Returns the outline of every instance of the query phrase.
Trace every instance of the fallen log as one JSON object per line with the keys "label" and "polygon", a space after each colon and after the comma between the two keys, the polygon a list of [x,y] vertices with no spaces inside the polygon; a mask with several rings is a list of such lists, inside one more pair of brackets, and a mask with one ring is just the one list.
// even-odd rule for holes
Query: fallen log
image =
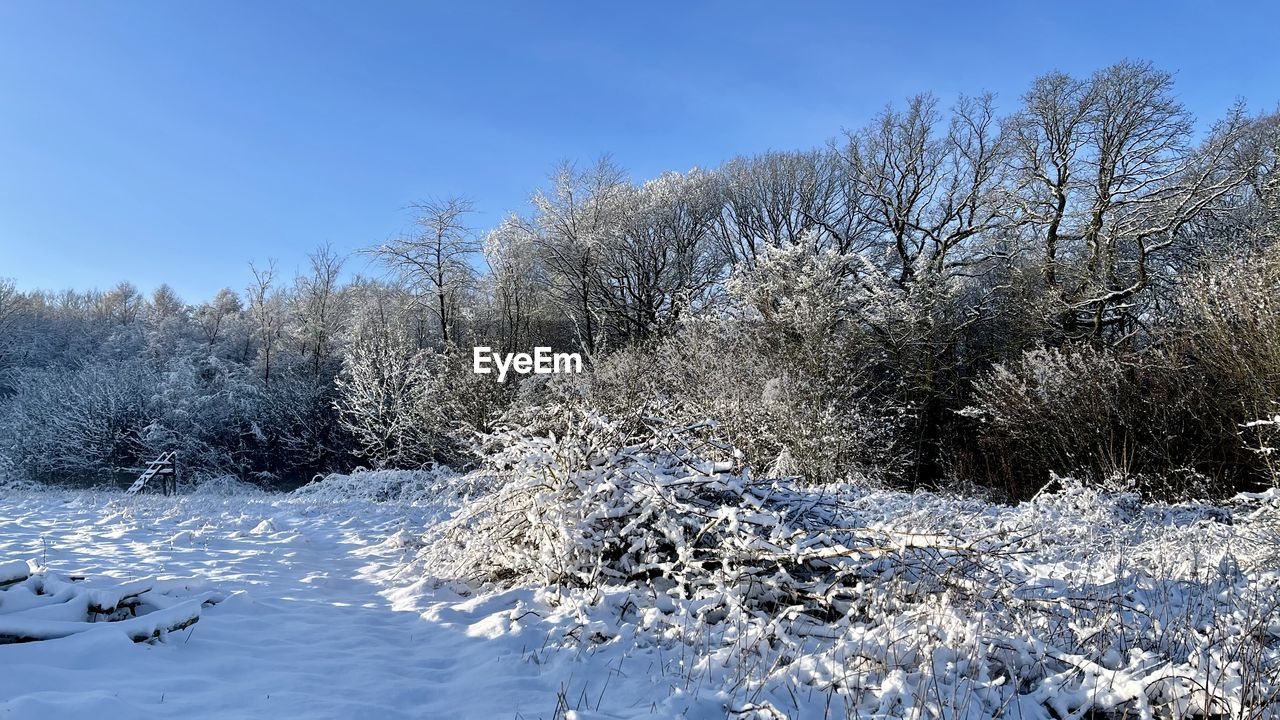
{"label": "fallen log", "polygon": [[0,577],[9,580],[0,590],[0,644],[32,642],[58,639],[85,633],[121,632],[135,642],[146,642],[162,638],[169,633],[188,628],[198,622],[202,608],[220,602],[225,596],[215,591],[200,591],[197,587],[178,581],[158,582],[150,578],[111,586],[98,586],[81,582],[72,582],[40,570],[33,572],[27,562],[0,563]]}

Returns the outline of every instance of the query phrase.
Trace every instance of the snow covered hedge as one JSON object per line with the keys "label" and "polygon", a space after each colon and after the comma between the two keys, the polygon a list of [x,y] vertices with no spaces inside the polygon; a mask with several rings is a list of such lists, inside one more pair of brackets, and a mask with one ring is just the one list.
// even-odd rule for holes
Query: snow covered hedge
{"label": "snow covered hedge", "polygon": [[685,681],[717,678],[731,711],[773,718],[772,712],[919,717],[1080,717],[1091,711],[1132,711],[1138,716],[1280,717],[1280,572],[1280,492],[1240,497],[1229,507],[1147,505],[1135,494],[1112,494],[1071,483],[1014,508],[926,493],[894,493],[837,485],[815,487],[753,477],[710,425],[673,426],[656,419],[625,425],[606,418],[552,407],[538,414],[532,430],[511,426],[490,437],[492,492],[473,500],[432,532],[418,563],[421,571],[449,581],[556,587],[556,602],[573,606],[590,633],[570,633],[571,642],[633,642],[639,647],[680,648]]}

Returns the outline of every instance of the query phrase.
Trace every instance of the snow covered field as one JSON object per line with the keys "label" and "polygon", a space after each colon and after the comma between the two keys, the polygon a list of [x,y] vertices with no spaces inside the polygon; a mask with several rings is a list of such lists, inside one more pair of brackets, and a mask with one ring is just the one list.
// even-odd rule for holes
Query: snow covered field
{"label": "snow covered field", "polygon": [[[969,540],[999,528],[1034,528],[1035,539],[1013,553],[988,553],[975,577],[1008,576],[1017,587],[975,591],[978,605],[952,597],[893,597],[868,586],[869,618],[832,622],[826,638],[781,642],[796,624],[753,625],[749,619],[698,626],[695,605],[620,587],[560,593],[527,587],[460,595],[427,581],[419,554],[422,533],[449,508],[286,495],[135,497],[101,493],[9,492],[0,498],[0,559],[30,559],[57,573],[126,580],[146,576],[196,579],[231,596],[205,611],[197,624],[154,644],[135,644],[105,623],[101,629],[58,640],[0,646],[0,718],[233,717],[377,718],[858,717],[870,715],[920,717],[1079,717],[1089,708],[1134,710],[1138,715],[1196,712],[1209,693],[1224,700],[1210,709],[1237,717],[1276,717],[1274,688],[1280,620],[1276,613],[1277,493],[1240,499],[1228,508],[1133,506],[1128,498],[1076,491],[1010,509],[924,494],[872,493],[849,499],[850,518],[888,533],[912,526],[919,545],[943,532]],[[907,587],[886,575],[885,589]]]}
{"label": "snow covered field", "polygon": [[0,718],[251,718],[533,718],[553,716],[561,687],[583,690],[579,677],[609,675],[602,663],[566,659],[549,669],[532,660],[543,639],[503,627],[508,611],[529,597],[529,592],[508,592],[460,604],[450,596],[401,598],[399,606],[384,593],[406,551],[389,536],[424,525],[433,510],[366,503],[335,505],[280,496],[253,499],[204,497],[177,498],[52,493],[12,494],[0,499],[0,557],[33,559],[58,572],[129,579],[144,575],[201,579],[235,596],[205,611],[198,624],[158,644],[135,644],[110,628],[60,640],[0,646]]}

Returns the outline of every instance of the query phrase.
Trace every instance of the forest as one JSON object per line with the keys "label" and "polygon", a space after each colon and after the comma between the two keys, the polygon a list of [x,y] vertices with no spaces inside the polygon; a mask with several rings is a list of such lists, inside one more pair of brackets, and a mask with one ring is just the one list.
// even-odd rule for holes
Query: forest
{"label": "forest", "polygon": [[[484,229],[465,194],[414,203],[411,230],[347,257],[321,246],[295,274],[258,259],[248,285],[192,302],[163,285],[148,295],[126,282],[108,290],[23,291],[0,281],[0,477],[47,483],[115,483],[162,452],[177,451],[188,480],[228,476],[283,489],[332,471],[474,466],[487,437],[513,424],[557,433],[557,418],[591,413],[621,423],[708,421],[758,474],[903,489],[962,488],[999,500],[1026,499],[1060,476],[1167,499],[1221,496],[1276,483],[1280,430],[1280,115],[1237,104],[1215,118],[1194,118],[1179,101],[1173,74],[1144,61],[1125,61],[1079,77],[1052,71],[1037,78],[1018,99],[978,93],[946,102],[926,93],[887,106],[865,126],[840,130],[821,148],[767,152],[636,182],[608,157],[555,167],[525,208]],[[531,353],[536,345],[582,354],[582,374],[496,377],[472,372],[472,348]]]}

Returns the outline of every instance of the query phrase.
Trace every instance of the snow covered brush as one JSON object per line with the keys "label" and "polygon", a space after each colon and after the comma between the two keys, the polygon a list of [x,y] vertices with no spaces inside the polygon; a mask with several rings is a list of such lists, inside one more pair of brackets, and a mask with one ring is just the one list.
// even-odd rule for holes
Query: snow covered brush
{"label": "snow covered brush", "polygon": [[560,425],[563,434],[532,435],[510,427],[488,438],[488,465],[497,489],[467,505],[432,533],[427,564],[441,578],[508,584],[532,583],[574,588],[641,583],[668,597],[716,601],[770,614],[790,609],[821,623],[840,618],[859,607],[862,585],[891,576],[907,580],[903,590],[918,595],[948,591],[960,593],[1001,582],[1000,576],[988,572],[983,560],[1008,552],[1018,536],[1006,530],[959,544],[944,536],[842,526],[834,501],[820,492],[798,490],[786,480],[758,480],[740,466],[741,455],[715,437],[715,424],[671,425],[656,417],[625,421],[557,408],[576,417]]}
{"label": "snow covered brush", "polygon": [[713,438],[713,424],[669,428],[654,420],[630,425],[601,416],[557,407],[552,411],[572,416],[539,436],[517,427],[507,427],[486,438],[486,468],[496,489],[467,506],[434,533],[441,577],[509,584],[529,582],[580,587],[682,576],[696,566],[704,570],[716,561],[703,552],[724,534],[715,530],[726,510],[750,504],[755,497],[751,483],[732,473],[733,452]]}

